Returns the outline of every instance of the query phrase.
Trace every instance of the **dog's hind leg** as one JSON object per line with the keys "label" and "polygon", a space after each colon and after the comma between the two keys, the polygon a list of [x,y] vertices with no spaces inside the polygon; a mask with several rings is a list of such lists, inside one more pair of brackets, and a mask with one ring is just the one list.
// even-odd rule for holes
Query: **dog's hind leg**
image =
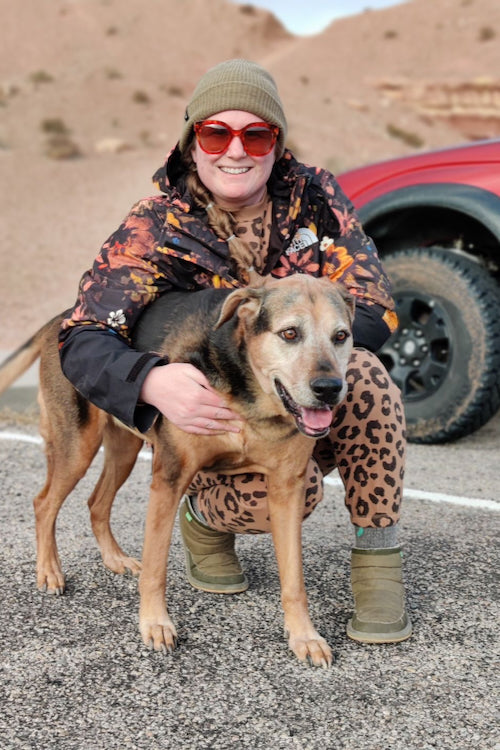
{"label": "dog's hind leg", "polygon": [[[56,519],[63,502],[86,472],[101,443],[106,416],[103,412],[87,403],[81,404],[75,392],[66,392],[61,381],[60,397],[57,401],[52,394],[39,393],[40,416],[40,431],[44,439],[47,462],[47,477],[44,487],[34,500],[37,547],[37,585],[40,590],[59,595],[64,592],[65,581],[58,553],[55,534]],[[80,420],[77,413],[80,405]],[[81,411],[85,411],[84,419]]]}
{"label": "dog's hind leg", "polygon": [[139,623],[141,635],[146,646],[157,651],[170,652],[176,647],[177,639],[176,629],[168,613],[165,599],[168,555],[176,513],[180,498],[192,479],[198,464],[190,461],[189,451],[182,456],[176,455],[174,445],[160,439],[156,441],[153,458],[153,474],[148,508],[146,520],[141,574],[139,579],[140,605]]}
{"label": "dog's hind leg", "polygon": [[125,554],[114,537],[110,525],[111,508],[116,494],[130,474],[135,464],[137,456],[143,444],[143,440],[124,428],[118,426],[110,416],[104,431],[103,444],[105,456],[103,470],[96,486],[88,502],[90,512],[92,528],[102,555],[103,564],[112,571],[119,574],[123,574],[128,570],[135,575],[140,574],[141,566],[139,561]]}

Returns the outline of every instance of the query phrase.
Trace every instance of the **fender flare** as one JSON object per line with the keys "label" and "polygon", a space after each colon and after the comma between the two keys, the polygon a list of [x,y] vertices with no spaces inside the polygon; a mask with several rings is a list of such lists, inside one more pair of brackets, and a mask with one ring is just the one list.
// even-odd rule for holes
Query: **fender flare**
{"label": "fender flare", "polygon": [[442,208],[448,210],[453,210],[474,219],[490,231],[500,243],[500,196],[483,188],[455,183],[442,182],[422,184],[406,187],[391,191],[365,204],[358,209],[358,214],[365,228],[378,219],[385,218],[389,214],[408,209],[429,208]]}

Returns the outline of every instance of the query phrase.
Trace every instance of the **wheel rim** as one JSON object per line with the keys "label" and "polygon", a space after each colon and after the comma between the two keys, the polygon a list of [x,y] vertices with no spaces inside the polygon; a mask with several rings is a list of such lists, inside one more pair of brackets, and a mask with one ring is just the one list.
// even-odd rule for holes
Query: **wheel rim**
{"label": "wheel rim", "polygon": [[450,370],[453,352],[453,341],[451,321],[445,310],[434,298],[414,291],[399,293],[395,296],[396,308],[399,320],[399,328],[389,339],[379,352],[379,356],[394,381],[400,388],[404,401],[413,402],[427,398],[438,390],[445,380]]}

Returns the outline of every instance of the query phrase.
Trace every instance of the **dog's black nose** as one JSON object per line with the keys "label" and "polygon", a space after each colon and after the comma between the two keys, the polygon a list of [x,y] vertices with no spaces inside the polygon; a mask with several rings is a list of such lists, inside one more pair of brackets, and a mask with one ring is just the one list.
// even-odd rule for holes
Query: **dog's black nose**
{"label": "dog's black nose", "polygon": [[329,404],[334,404],[337,402],[338,396],[341,391],[343,386],[343,382],[341,378],[336,378],[318,377],[310,381],[310,387],[317,398],[323,402]]}

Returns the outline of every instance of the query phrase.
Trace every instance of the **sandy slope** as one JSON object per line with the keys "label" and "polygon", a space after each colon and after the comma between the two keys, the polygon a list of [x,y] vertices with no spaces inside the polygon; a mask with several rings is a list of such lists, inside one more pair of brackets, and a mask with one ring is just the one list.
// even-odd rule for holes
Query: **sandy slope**
{"label": "sandy slope", "polygon": [[[140,0],[25,0],[21,3],[1,0],[2,38],[0,49],[0,151],[2,266],[0,282],[1,349],[11,348],[36,329],[41,321],[73,303],[79,276],[134,201],[153,191],[149,178],[178,137],[186,100],[202,71],[227,57],[246,56],[264,63],[276,77],[290,122],[289,143],[302,159],[337,171],[378,158],[387,158],[415,149],[414,136],[427,148],[463,141],[463,134],[418,112],[413,103],[387,95],[380,82],[402,81],[406,90],[411,83],[454,82],[493,75],[500,70],[500,4],[495,0],[412,0],[382,11],[370,11],[335,22],[322,34],[309,39],[290,36],[270,13],[220,0],[148,0],[147,8]],[[82,155],[72,160],[53,160],[45,155],[50,134],[43,130],[53,120],[62,121]],[[99,153],[112,138],[120,153]],[[396,126],[410,141],[389,135],[388,126]]]}

